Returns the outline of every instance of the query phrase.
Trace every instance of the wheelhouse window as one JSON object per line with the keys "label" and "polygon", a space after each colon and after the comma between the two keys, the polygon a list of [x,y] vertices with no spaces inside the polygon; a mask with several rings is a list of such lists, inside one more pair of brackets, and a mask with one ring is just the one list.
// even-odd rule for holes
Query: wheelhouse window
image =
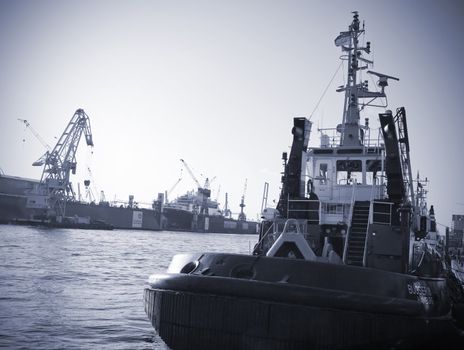
{"label": "wheelhouse window", "polygon": [[337,160],[336,164],[337,172],[337,184],[341,185],[350,184],[355,182],[362,183],[362,164],[361,160]]}
{"label": "wheelhouse window", "polygon": [[328,214],[343,214],[344,210],[344,208],[343,204],[339,204],[335,203],[336,204],[328,203],[322,203],[324,204],[323,207],[324,212]]}

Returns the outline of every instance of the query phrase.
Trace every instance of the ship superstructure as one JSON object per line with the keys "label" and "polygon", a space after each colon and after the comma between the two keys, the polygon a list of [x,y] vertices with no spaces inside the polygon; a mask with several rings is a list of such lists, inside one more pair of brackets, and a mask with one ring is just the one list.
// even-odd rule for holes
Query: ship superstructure
{"label": "ship superstructure", "polygon": [[[425,233],[426,227],[416,225],[420,220],[425,221],[428,213],[415,200],[409,150],[409,141],[405,108],[398,108],[395,113],[387,110],[379,114],[380,129],[372,129],[368,118],[361,124],[361,111],[370,107],[387,108],[387,97],[385,89],[389,80],[400,80],[394,77],[369,70],[373,62],[363,56],[371,52],[370,41],[364,46],[360,46],[360,36],[365,33],[356,12],[348,31],[341,32],[334,43],[342,49],[341,59],[346,61],[347,71],[346,84],[336,90],[345,94],[342,122],[333,129],[319,129],[321,136],[320,147],[307,147],[312,124],[307,118],[294,118],[293,143],[289,158],[284,152],[284,173],[282,190],[277,208],[281,221],[291,218],[296,219],[303,225],[309,226],[306,230],[313,232],[312,248],[319,252],[329,243],[343,263],[366,266],[366,239],[369,230],[376,233],[376,238],[380,240],[383,235],[385,225],[400,225],[399,211],[412,220],[406,226]],[[403,239],[410,240],[407,234],[394,244],[402,246],[401,252],[395,249],[395,257],[387,263],[397,265],[396,270],[404,272],[408,259],[408,244],[404,245]],[[380,91],[370,91],[368,81],[360,78],[362,71],[377,78]],[[375,257],[369,257],[371,264],[381,264]],[[264,231],[261,237],[266,240]]]}

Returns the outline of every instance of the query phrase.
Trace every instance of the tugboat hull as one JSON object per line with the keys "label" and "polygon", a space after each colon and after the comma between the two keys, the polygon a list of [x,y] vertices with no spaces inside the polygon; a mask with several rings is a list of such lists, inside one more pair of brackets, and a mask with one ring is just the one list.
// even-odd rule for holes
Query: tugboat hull
{"label": "tugboat hull", "polygon": [[[378,284],[382,279],[377,270],[374,279],[369,279],[369,269],[276,258],[262,258],[236,255],[206,254],[197,259],[189,262],[186,256],[175,258],[168,274],[153,276],[144,294],[145,310],[154,327],[169,347],[176,349],[331,349],[378,345],[388,345],[414,341],[421,341],[452,336],[455,329],[449,311],[449,305],[438,305],[426,306],[414,295],[410,298],[407,292],[402,295],[393,295],[391,291],[386,291],[386,284]],[[335,288],[337,269],[344,270],[339,272],[352,277],[351,290]],[[435,279],[424,283],[424,290],[428,288],[432,296],[445,291],[440,288],[446,282]],[[411,281],[410,276],[386,272],[384,277],[390,282],[396,275],[398,284],[404,283],[405,290]],[[309,275],[307,279],[295,275],[289,276],[284,271],[294,271],[295,265],[299,265],[302,275],[318,270],[318,274]],[[254,273],[246,274],[248,266]],[[174,273],[177,269],[185,273]]]}

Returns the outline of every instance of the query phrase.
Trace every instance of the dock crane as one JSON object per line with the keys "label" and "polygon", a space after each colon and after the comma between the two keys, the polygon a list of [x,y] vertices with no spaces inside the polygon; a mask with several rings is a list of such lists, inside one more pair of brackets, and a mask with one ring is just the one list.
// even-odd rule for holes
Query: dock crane
{"label": "dock crane", "polygon": [[220,184],[216,193],[215,201],[217,202],[219,200],[219,196],[221,191],[221,186]]}
{"label": "dock crane", "polygon": [[239,214],[238,217],[239,220],[244,221],[246,220],[246,216],[244,212],[245,202],[245,198],[247,187],[247,179],[245,179],[245,181],[243,193],[241,199],[240,207],[241,209]]}
{"label": "dock crane", "polygon": [[169,201],[168,199],[173,190],[175,189],[182,179],[182,168],[181,170],[181,174],[180,176],[170,189],[165,192],[165,202],[168,203]]}
{"label": "dock crane", "polygon": [[199,182],[188,165],[187,164],[183,159],[180,159],[180,160],[183,164],[196,184],[198,188],[201,188],[201,186]]}
{"label": "dock crane", "polygon": [[197,179],[188,165],[183,159],[180,159],[183,164],[196,184],[198,188],[198,192],[200,203],[200,214],[203,214],[208,215],[209,213],[208,204],[208,200],[211,196],[210,183],[216,178],[214,177],[211,181],[207,178],[206,178],[204,186],[201,186],[201,185]]}
{"label": "dock crane", "polygon": [[51,151],[47,151],[42,158],[44,167],[39,185],[27,196],[26,207],[46,210],[46,216],[50,219],[61,220],[65,213],[66,200],[75,200],[75,195],[70,182],[70,175],[76,173],[76,153],[82,134],[84,134],[87,146],[94,147],[89,118],[83,109],[77,109],[57,143]]}
{"label": "dock crane", "polygon": [[225,195],[225,199],[224,212],[224,216],[228,218],[231,218],[232,213],[230,209],[228,207],[228,194],[226,191]]}
{"label": "dock crane", "polygon": [[51,148],[46,141],[44,141],[42,137],[40,135],[31,125],[27,120],[19,118],[17,118],[17,120],[25,125],[42,145],[47,151],[47,152],[31,165],[36,166],[43,166],[45,163],[46,158],[48,155],[52,150]]}
{"label": "dock crane", "polygon": [[203,187],[205,189],[210,189],[211,187],[212,182],[216,179],[216,176],[214,176],[210,181],[209,178],[207,178],[205,179],[205,183]]}
{"label": "dock crane", "polygon": [[192,171],[184,159],[180,159],[184,166],[187,170],[199,189],[204,189],[209,190],[212,183],[216,178],[216,176],[214,176],[211,180],[208,178],[205,179],[205,182],[203,186],[202,187],[200,183],[198,180],[195,176]]}
{"label": "dock crane", "polygon": [[27,120],[19,118],[16,119],[19,121],[25,124],[26,128],[28,128],[31,132],[42,145],[49,151],[51,151],[51,147],[46,143],[37,131],[35,131],[35,130]]}

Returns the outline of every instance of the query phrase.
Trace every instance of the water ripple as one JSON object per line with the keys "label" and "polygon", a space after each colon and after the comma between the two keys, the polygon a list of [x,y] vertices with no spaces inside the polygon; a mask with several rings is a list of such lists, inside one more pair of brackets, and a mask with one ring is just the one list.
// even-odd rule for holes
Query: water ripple
{"label": "water ripple", "polygon": [[256,236],[137,231],[124,230],[106,231],[76,230],[51,230],[4,225],[0,226],[0,348],[17,349],[146,349],[169,350],[155,333],[143,310],[142,292],[149,274],[165,271],[173,254],[188,252],[213,251],[225,251],[239,253],[248,253],[250,240],[253,244]]}

